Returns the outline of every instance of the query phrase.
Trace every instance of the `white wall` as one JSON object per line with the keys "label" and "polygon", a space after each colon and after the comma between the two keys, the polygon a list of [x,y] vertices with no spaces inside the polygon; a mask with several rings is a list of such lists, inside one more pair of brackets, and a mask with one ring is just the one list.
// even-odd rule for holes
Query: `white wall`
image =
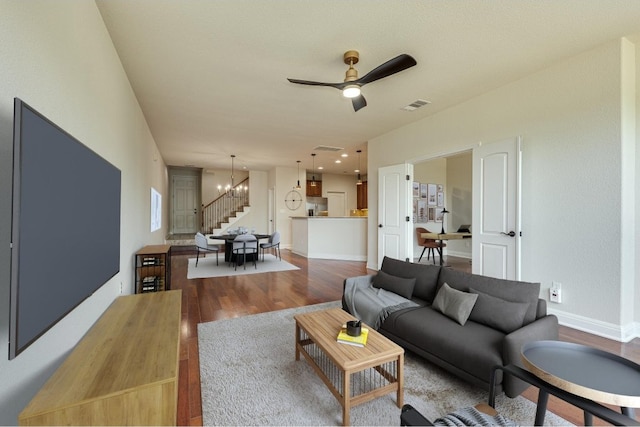
{"label": "white wall", "polygon": [[297,167],[287,168],[289,167],[277,167],[273,175],[275,191],[276,219],[275,217],[276,228],[281,234],[281,248],[290,248],[292,243],[292,216],[307,216],[305,200],[306,200],[306,186],[304,173],[301,172],[300,184],[302,188],[298,191],[302,198],[302,202],[297,210],[291,210],[287,208],[284,201],[290,191],[294,190],[298,180],[298,176]]}
{"label": "white wall", "polygon": [[[635,79],[635,103],[636,107],[635,116],[635,145],[636,149],[635,154],[635,167],[636,175],[634,180],[635,184],[635,216],[632,221],[636,225],[635,234],[635,242],[634,246],[637,260],[640,255],[640,187],[639,183],[640,177],[640,92],[640,67],[637,63],[640,59],[640,35],[635,40],[635,56],[636,60]],[[635,328],[634,335],[640,337],[640,262],[636,261],[635,266],[634,278],[635,282],[634,322]]]}
{"label": "white wall", "polygon": [[[6,352],[0,355],[0,425],[16,425],[19,413],[80,338],[119,294],[121,283],[126,294],[133,289],[133,254],[144,245],[162,243],[167,230],[165,217],[161,231],[150,233],[150,186],[156,188],[163,196],[163,211],[167,212],[167,176],[165,167],[95,4],[70,0],[54,1],[4,1],[0,6],[0,179],[0,245],[7,249],[10,243],[13,97],[19,97],[122,171],[121,258],[120,272],[16,358],[9,361]],[[9,281],[10,252],[4,249],[0,255],[0,342],[8,343]]]}
{"label": "white wall", "polygon": [[[637,218],[635,207],[621,204],[622,158],[621,128],[623,105],[621,98],[621,41],[617,40],[568,59],[513,83],[369,141],[368,150],[368,166],[370,182],[378,182],[378,167],[470,149],[480,141],[489,142],[520,135],[523,139],[522,264],[522,279],[542,283],[541,296],[546,297],[551,281],[561,282],[563,291],[563,304],[550,306],[563,322],[604,335],[620,338],[629,325],[621,322],[621,301],[622,297],[636,302],[634,313],[640,311],[633,288],[625,285],[625,296],[621,294],[622,273],[638,290],[637,268],[630,268],[621,262],[622,220]],[[377,257],[377,213],[370,209],[368,265],[375,269]],[[373,184],[369,193],[369,205],[377,206],[377,187]],[[636,177],[635,172],[626,170],[626,176]],[[637,193],[638,180],[634,178]]]}

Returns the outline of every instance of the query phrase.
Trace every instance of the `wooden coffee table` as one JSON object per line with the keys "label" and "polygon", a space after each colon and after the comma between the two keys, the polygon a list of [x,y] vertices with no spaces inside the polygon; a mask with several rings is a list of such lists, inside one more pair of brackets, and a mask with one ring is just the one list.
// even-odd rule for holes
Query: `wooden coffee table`
{"label": "wooden coffee table", "polygon": [[306,313],[294,316],[296,323],[295,358],[300,361],[300,353],[304,356],[317,374],[337,399],[343,408],[343,425],[350,425],[350,408],[395,391],[397,405],[400,409],[403,404],[403,378],[404,350],[370,327],[366,347],[360,347],[338,343],[336,337],[342,325],[346,322],[355,318],[339,308]]}

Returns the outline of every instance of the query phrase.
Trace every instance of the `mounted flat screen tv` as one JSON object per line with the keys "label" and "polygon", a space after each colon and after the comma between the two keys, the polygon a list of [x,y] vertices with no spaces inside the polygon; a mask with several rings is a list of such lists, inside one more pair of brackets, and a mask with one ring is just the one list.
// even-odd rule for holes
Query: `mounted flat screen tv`
{"label": "mounted flat screen tv", "polygon": [[14,106],[12,221],[9,359],[14,358],[110,279],[119,272],[120,261],[121,173],[118,169],[25,103],[16,97]]}

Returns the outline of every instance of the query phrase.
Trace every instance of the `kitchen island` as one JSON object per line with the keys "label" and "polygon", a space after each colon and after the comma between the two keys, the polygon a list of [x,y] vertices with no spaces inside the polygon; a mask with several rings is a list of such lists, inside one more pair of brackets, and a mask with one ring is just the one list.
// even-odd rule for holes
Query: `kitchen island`
{"label": "kitchen island", "polygon": [[367,217],[357,216],[339,217],[319,216],[292,217],[292,252],[308,258],[359,261],[367,261]]}

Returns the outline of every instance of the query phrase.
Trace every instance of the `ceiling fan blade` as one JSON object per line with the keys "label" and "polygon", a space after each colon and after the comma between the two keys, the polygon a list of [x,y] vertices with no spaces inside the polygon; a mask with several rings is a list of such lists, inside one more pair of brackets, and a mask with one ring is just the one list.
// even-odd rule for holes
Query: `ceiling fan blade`
{"label": "ceiling fan blade", "polygon": [[366,99],[361,95],[358,96],[353,98],[352,99],[352,103],[353,107],[356,112],[367,105]]}
{"label": "ceiling fan blade", "polygon": [[320,86],[324,86],[333,87],[341,90],[344,83],[331,83],[319,82],[303,80],[295,79],[288,78],[287,80],[292,83],[305,85]]}
{"label": "ceiling fan blade", "polygon": [[402,54],[384,63],[372,70],[361,78],[355,81],[361,85],[367,84],[399,72],[416,65],[417,63],[414,58],[407,54]]}

